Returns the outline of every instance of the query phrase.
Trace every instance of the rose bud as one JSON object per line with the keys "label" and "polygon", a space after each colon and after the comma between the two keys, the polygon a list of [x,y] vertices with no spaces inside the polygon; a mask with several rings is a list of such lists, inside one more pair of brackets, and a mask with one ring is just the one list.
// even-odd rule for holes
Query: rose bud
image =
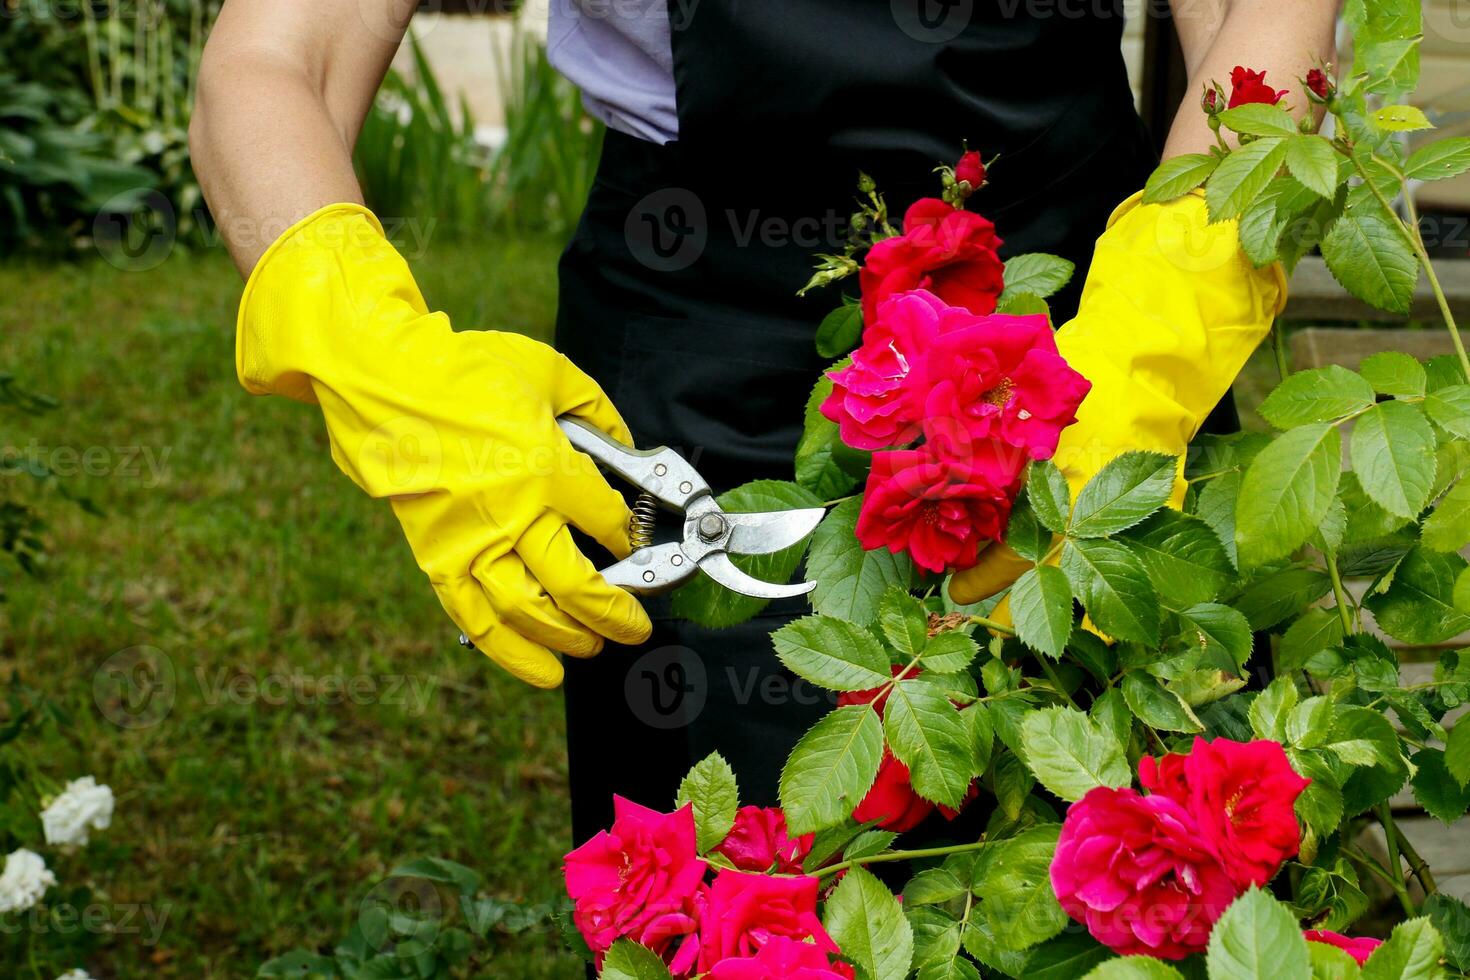
{"label": "rose bud", "polygon": [[1313,68],[1308,72],[1305,81],[1306,88],[1315,101],[1326,102],[1334,95],[1334,89],[1329,79],[1321,69]]}
{"label": "rose bud", "polygon": [[979,151],[966,151],[956,164],[954,169],[956,182],[969,182],[972,189],[979,189],[986,181],[986,170]]}

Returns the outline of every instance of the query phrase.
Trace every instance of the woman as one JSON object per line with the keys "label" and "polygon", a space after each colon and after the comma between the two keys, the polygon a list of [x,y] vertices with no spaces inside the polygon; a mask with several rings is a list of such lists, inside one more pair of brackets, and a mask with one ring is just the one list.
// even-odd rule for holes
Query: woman
{"label": "woman", "polygon": [[[1161,206],[1130,201],[1156,163],[1133,106],[1120,50],[1122,1],[818,0],[607,3],[555,0],[549,53],[611,127],[588,208],[562,263],[557,352],[516,335],[453,329],[425,306],[404,264],[362,205],[350,149],[417,0],[227,0],[205,53],[191,138],[196,168],[234,259],[249,278],[238,325],[237,369],[246,388],[320,404],[337,464],[369,494],[388,498],[446,611],[480,648],[522,681],[548,689],[566,681],[575,839],[607,825],[612,792],[665,807],[688,764],[717,748],[736,766],[747,802],[774,803],[778,765],[802,730],[826,707],[778,667],[766,636],[800,607],[775,605],[750,624],[717,633],[673,620],[664,601],[640,602],[603,582],[571,536],[574,526],[620,558],[628,549],[625,502],[555,428],[556,415],[575,413],[624,441],[679,447],[719,490],[761,477],[788,478],[804,400],[820,368],[811,331],[835,300],[798,299],[814,251],[839,248],[859,169],[874,177],[897,214],[934,186],[933,166],[955,158],[962,140],[998,160],[970,206],[995,222],[1008,254],[1046,250],[1073,259],[1082,278],[1101,234],[1079,313],[1058,335],[1063,352],[1094,388],[1056,457],[1075,487],[1115,454],[1139,447],[1179,453],[1222,395],[1285,299],[1279,270],[1253,270],[1240,254],[1233,223],[1208,226],[1198,196]],[[1283,87],[1332,57],[1336,0],[1174,0],[1192,92],[1248,63]],[[1014,560],[996,545],[951,587],[961,602],[995,593],[1015,576]],[[1216,140],[1191,94],[1170,131],[1164,156],[1204,150]],[[1076,289],[1052,306],[1058,323],[1069,321]]]}

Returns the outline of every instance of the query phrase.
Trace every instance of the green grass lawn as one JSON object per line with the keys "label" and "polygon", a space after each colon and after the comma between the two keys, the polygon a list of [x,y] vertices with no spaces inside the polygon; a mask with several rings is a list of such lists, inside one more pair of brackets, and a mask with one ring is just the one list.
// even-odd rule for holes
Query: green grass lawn
{"label": "green grass lawn", "polygon": [[[101,978],[248,977],[265,958],[295,947],[330,945],[346,932],[364,895],[395,865],[415,855],[442,855],[480,870],[489,896],[530,905],[559,897],[558,857],[569,847],[561,698],[520,685],[454,642],[455,631],[424,583],[388,507],[365,498],[333,467],[317,410],[288,401],[246,396],[233,375],[233,324],[240,283],[223,254],[176,256],[152,272],[122,272],[96,259],[71,265],[0,265],[0,366],[64,403],[60,410],[6,431],[0,443],[35,446],[59,469],[89,458],[89,472],[69,482],[106,511],[101,519],[49,501],[55,559],[48,581],[8,578],[9,602],[0,606],[0,669],[40,688],[71,714],[72,723],[28,750],[43,770],[59,780],[93,772],[119,794],[115,824],[83,855],[52,861],[62,881],[86,881],[118,905],[140,905],[163,925],[155,945],[139,934],[111,936],[89,966]],[[448,310],[460,326],[507,328],[547,337],[553,320],[556,246],[549,242],[508,241],[471,247],[437,243],[415,268],[431,304]],[[140,644],[160,650],[175,667],[174,705],[160,723],[133,731],[115,725],[94,699],[94,675],[112,654]],[[506,978],[580,977],[580,967],[549,926],[505,935],[479,975]],[[344,703],[335,684],[355,681],[356,695]]]}

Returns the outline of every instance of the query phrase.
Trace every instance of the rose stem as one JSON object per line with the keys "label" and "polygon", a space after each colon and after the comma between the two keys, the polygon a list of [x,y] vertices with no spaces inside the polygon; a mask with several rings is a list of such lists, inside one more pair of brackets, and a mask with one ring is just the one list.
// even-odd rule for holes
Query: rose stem
{"label": "rose stem", "polygon": [[1015,629],[983,616],[977,615],[973,615],[968,618],[971,623],[1002,634],[1006,636],[1013,637],[1017,636]]}
{"label": "rose stem", "polygon": [[819,869],[814,873],[816,877],[826,877],[854,867],[869,864],[945,856],[977,850],[984,846],[986,842],[982,840],[968,844],[903,851],[894,851],[853,859]]}
{"label": "rose stem", "polygon": [[1349,605],[1335,556],[1329,553],[1324,555],[1331,582],[1339,616],[1346,636],[1354,632],[1352,621],[1348,613]]}
{"label": "rose stem", "polygon": [[1389,802],[1385,801],[1378,806],[1377,813],[1380,823],[1384,828],[1389,860],[1389,868],[1394,879],[1395,890],[1406,914],[1411,918],[1416,915],[1417,911],[1404,884],[1403,877],[1402,862],[1399,849],[1399,833],[1390,809]]}
{"label": "rose stem", "polygon": [[1291,373],[1289,366],[1285,343],[1283,321],[1278,316],[1273,322],[1271,331],[1272,337],[1272,345],[1280,380],[1284,382]]}

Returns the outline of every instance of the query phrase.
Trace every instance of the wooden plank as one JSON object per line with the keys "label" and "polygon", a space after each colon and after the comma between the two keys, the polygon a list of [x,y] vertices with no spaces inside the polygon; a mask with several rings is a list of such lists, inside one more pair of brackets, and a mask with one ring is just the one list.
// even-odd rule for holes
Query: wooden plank
{"label": "wooden plank", "polygon": [[1416,330],[1371,328],[1332,328],[1310,327],[1292,331],[1289,336],[1290,358],[1294,369],[1304,369],[1334,364],[1356,370],[1366,356],[1388,350],[1402,351],[1422,360],[1435,356],[1455,353],[1448,331],[1437,329]]}
{"label": "wooden plank", "polygon": [[[1290,283],[1288,302],[1283,317],[1293,321],[1361,321],[1400,322],[1405,319],[1402,315],[1381,311],[1352,297],[1335,280],[1321,258],[1313,256],[1301,260]],[[1435,268],[1457,321],[1470,318],[1470,259],[1436,261]],[[1432,292],[1425,278],[1421,275],[1409,317],[1439,324],[1440,314]]]}

